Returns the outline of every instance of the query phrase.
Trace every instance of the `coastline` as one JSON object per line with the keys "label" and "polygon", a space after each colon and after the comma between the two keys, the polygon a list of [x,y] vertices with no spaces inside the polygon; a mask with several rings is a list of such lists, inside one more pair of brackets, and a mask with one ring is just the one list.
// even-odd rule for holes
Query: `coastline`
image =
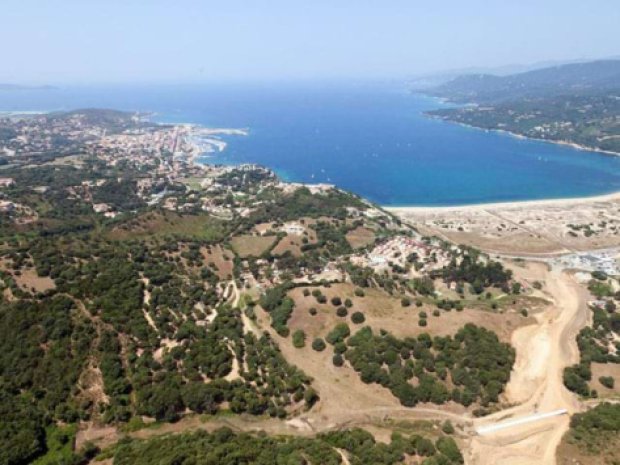
{"label": "coastline", "polygon": [[503,134],[519,139],[548,143],[558,145],[567,146],[577,150],[590,152],[614,156],[620,156],[620,152],[616,152],[588,146],[565,140],[557,140],[537,138],[504,129],[486,128],[450,119],[424,112],[424,115],[430,118],[472,129]]}
{"label": "coastline", "polygon": [[530,208],[547,207],[558,207],[601,202],[620,201],[620,190],[612,193],[592,196],[569,198],[547,199],[516,201],[483,203],[479,204],[444,206],[381,206],[382,209],[395,214],[443,212],[460,211],[480,211],[496,209]]}

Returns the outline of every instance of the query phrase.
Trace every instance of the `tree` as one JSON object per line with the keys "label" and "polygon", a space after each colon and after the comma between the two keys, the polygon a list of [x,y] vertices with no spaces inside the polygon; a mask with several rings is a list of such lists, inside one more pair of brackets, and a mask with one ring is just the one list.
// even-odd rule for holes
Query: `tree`
{"label": "tree", "polygon": [[447,434],[451,435],[455,433],[455,430],[453,425],[451,421],[450,420],[446,420],[442,425],[442,431],[446,434]]}
{"label": "tree", "polygon": [[312,347],[314,351],[322,352],[326,347],[325,341],[321,338],[315,338],[312,343]]}
{"label": "tree", "polygon": [[300,329],[297,329],[293,334],[292,338],[293,346],[296,348],[302,348],[305,346],[305,342],[306,336],[304,331]]}
{"label": "tree", "polygon": [[354,312],[351,316],[351,321],[355,324],[360,324],[364,322],[365,321],[365,317],[363,313],[358,311],[356,312]]}
{"label": "tree", "polygon": [[349,326],[345,323],[338,323],[328,334],[326,337],[326,341],[332,345],[334,345],[339,342],[343,342],[345,338],[347,338],[350,334],[350,330]]}
{"label": "tree", "polygon": [[182,399],[186,406],[191,410],[198,413],[205,413],[214,414],[218,409],[218,405],[223,399],[223,393],[218,389],[209,384],[205,384],[204,382],[195,382],[184,385],[182,389]]}
{"label": "tree", "polygon": [[615,384],[615,379],[611,376],[601,376],[600,378],[599,376],[599,381],[601,384],[609,389],[613,389]]}
{"label": "tree", "polygon": [[161,383],[150,386],[141,392],[141,396],[140,409],[141,413],[154,417],[159,420],[162,420],[170,422],[178,420],[179,414],[184,408],[184,404],[181,395],[181,391],[177,383],[171,380],[168,380]]}
{"label": "tree", "polygon": [[461,464],[464,463],[464,459],[456,443],[453,438],[444,436],[438,439],[436,443],[437,450],[450,459],[452,463],[457,463]]}
{"label": "tree", "polygon": [[434,444],[429,439],[421,438],[417,440],[416,448],[418,455],[422,456],[429,457],[435,454],[436,450]]}

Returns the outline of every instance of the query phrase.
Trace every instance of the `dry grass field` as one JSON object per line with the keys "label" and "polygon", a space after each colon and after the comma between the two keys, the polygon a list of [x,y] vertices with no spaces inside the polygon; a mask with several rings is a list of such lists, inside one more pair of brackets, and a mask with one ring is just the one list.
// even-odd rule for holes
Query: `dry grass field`
{"label": "dry grass field", "polygon": [[[608,364],[595,363],[591,363],[592,379],[590,383],[591,388],[596,389],[600,398],[620,398],[620,364],[606,363]],[[603,376],[610,376],[614,378],[615,383],[613,389],[610,389],[604,386],[599,382],[599,378]]]}
{"label": "dry grass field", "polygon": [[349,243],[351,247],[355,249],[364,247],[374,243],[376,237],[374,232],[370,229],[361,226],[347,233],[346,238]]}
{"label": "dry grass field", "polygon": [[[384,329],[398,337],[415,336],[424,332],[434,336],[444,336],[456,333],[464,324],[471,323],[495,331],[503,341],[509,341],[513,331],[522,326],[532,324],[535,320],[530,317],[525,318],[517,311],[525,305],[523,301],[513,306],[511,304],[502,309],[501,313],[486,309],[483,303],[467,307],[462,311],[451,311],[439,310],[439,317],[432,314],[438,308],[425,302],[420,308],[413,304],[404,308],[399,298],[393,297],[378,289],[365,289],[363,298],[355,296],[355,287],[350,284],[337,284],[330,287],[307,288],[311,290],[318,289],[327,297],[327,303],[319,304],[314,296],[304,296],[301,288],[293,289],[289,295],[294,299],[296,304],[289,323],[290,330],[303,329],[309,338],[325,336],[338,322],[347,322],[353,331],[364,326],[369,326],[376,330]],[[348,298],[354,303],[348,310],[348,317],[337,317],[336,308],[329,300],[337,295],[343,301]],[[362,312],[366,319],[364,323],[356,325],[351,322],[351,314],[357,311]],[[418,326],[419,312],[424,312],[428,315],[426,327]],[[309,313],[312,307],[317,308],[317,314],[313,316]]]}
{"label": "dry grass field", "polygon": [[228,277],[232,275],[233,269],[233,253],[224,249],[219,245],[208,248],[205,247],[201,248],[201,252],[207,265],[213,264],[216,268],[219,279],[228,279]]}
{"label": "dry grass field", "polygon": [[525,202],[458,207],[432,208],[395,208],[390,210],[406,221],[415,225],[424,234],[438,235],[456,243],[464,243],[488,251],[506,253],[555,254],[575,250],[588,250],[615,247],[620,246],[620,196],[610,195],[587,199]]}
{"label": "dry grass field", "polygon": [[240,257],[245,258],[252,256],[257,257],[269,249],[273,245],[277,238],[274,236],[246,235],[240,235],[232,238],[232,246],[234,250]]}

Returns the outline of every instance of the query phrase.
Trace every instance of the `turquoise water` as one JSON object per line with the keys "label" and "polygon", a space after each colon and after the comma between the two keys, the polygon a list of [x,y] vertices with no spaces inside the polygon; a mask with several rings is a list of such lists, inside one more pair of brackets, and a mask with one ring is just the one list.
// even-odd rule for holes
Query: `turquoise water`
{"label": "turquoise water", "polygon": [[424,111],[442,106],[437,100],[409,93],[402,83],[342,83],[240,84],[201,86],[121,86],[101,88],[69,88],[50,91],[0,92],[0,110],[57,110],[84,107],[102,107],[157,112],[157,120],[171,122],[192,122],[209,126],[250,128],[250,136],[227,137],[227,151],[205,160],[214,163],[232,164],[246,162],[258,163],[273,168],[284,178],[291,181],[332,183],[384,205],[450,205],[505,201],[588,196],[620,190],[620,157],[576,150],[569,147],[516,138],[509,135],[479,130],[427,118]]}

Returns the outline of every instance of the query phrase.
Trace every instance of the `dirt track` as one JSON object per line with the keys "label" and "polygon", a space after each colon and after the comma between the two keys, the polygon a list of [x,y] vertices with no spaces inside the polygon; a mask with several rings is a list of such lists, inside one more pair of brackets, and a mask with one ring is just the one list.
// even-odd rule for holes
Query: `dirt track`
{"label": "dirt track", "polygon": [[[569,274],[556,271],[543,271],[543,265],[529,265],[528,270],[533,273],[543,273],[547,292],[554,303],[552,307],[539,317],[539,324],[519,329],[514,333],[512,342],[517,351],[517,359],[507,390],[508,400],[519,405],[476,421],[476,425],[488,425],[504,419],[547,412],[559,409],[567,409],[569,413],[577,412],[581,407],[575,396],[564,387],[562,380],[563,368],[578,361],[579,355],[574,336],[585,325],[587,318],[585,294]],[[484,465],[499,465],[556,464],[555,451],[569,425],[569,417],[565,415],[520,426],[485,436],[472,437],[468,463]]]}
{"label": "dirt track", "polygon": [[[469,413],[453,412],[438,408],[420,406],[412,409],[400,406],[396,400],[378,388],[362,384],[358,377],[334,371],[328,359],[311,358],[286,344],[280,345],[284,354],[292,363],[299,364],[314,378],[322,398],[318,408],[299,417],[297,421],[285,421],[244,416],[201,422],[196,416],[153,430],[142,430],[130,435],[142,438],[163,434],[202,429],[210,430],[220,426],[228,426],[239,431],[263,431],[273,434],[309,435],[326,430],[365,425],[378,426],[387,420],[449,419],[462,426],[466,435],[464,451],[467,465],[499,465],[556,464],[555,451],[569,425],[569,417],[565,415],[507,429],[483,436],[475,435],[472,428],[514,418],[566,408],[570,413],[580,410],[580,405],[575,396],[565,389],[562,380],[563,368],[578,361],[579,355],[575,340],[576,333],[587,322],[586,294],[568,273],[548,270],[547,266],[539,263],[530,263],[518,271],[522,278],[536,279],[545,283],[545,293],[554,304],[536,317],[539,323],[518,329],[513,335],[512,343],[517,352],[517,359],[506,392],[508,402],[517,405],[475,421]],[[102,445],[109,445],[119,440],[122,435],[107,428],[99,438],[93,429],[79,433],[78,443],[87,437]],[[229,296],[234,305],[239,302],[239,292],[233,285]],[[268,324],[261,324],[262,329],[270,329]]]}

